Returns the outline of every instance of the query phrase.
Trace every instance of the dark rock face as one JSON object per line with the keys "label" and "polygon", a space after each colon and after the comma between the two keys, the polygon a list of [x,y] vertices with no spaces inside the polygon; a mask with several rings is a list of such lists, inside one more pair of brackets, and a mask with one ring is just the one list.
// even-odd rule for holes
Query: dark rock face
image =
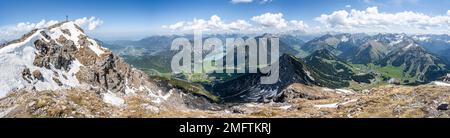
{"label": "dark rock face", "polygon": [[28,68],[25,68],[22,72],[22,78],[30,83],[32,79],[30,71]]}
{"label": "dark rock face", "polygon": [[70,37],[71,35],[71,34],[69,30],[67,29],[62,29],[61,31],[65,34],[69,35]]}
{"label": "dark rock face", "polygon": [[29,83],[31,83],[35,81],[35,80],[44,81],[44,79],[40,71],[39,70],[35,70],[31,73],[29,69],[27,68],[25,68],[22,72],[22,78],[25,80]]}
{"label": "dark rock face", "polygon": [[87,48],[81,48],[79,55],[83,55],[82,58],[78,58],[83,65],[86,65],[81,67],[79,72],[76,74],[79,81],[83,82],[97,86],[100,86],[105,89],[113,91],[124,92],[128,86],[129,87],[140,88],[141,86],[145,86],[155,92],[160,91],[148,78],[146,74],[138,70],[134,69],[121,58],[109,52],[103,54],[98,58],[93,51]]}
{"label": "dark rock face", "polygon": [[[293,96],[288,94],[287,95],[282,92],[288,86],[294,83],[316,86],[320,86],[334,88],[341,88],[349,85],[348,81],[352,80],[353,73],[350,69],[346,68],[343,62],[336,61],[336,64],[329,64],[321,61],[322,57],[318,57],[318,54],[327,60],[336,58],[331,53],[326,50],[319,50],[318,53],[306,58],[309,63],[305,63],[301,60],[289,55],[284,54],[279,59],[279,80],[274,84],[260,84],[260,77],[267,75],[262,73],[250,74],[244,74],[235,78],[213,86],[213,90],[215,94],[220,96],[224,102],[259,102],[280,101],[280,96],[288,97]],[[341,74],[336,71],[343,69],[348,71]],[[363,78],[360,80],[369,81],[365,78],[371,78],[372,76]],[[281,101],[283,101],[283,97],[281,97]],[[288,93],[291,91],[284,91]],[[297,95],[292,97],[298,97]]]}
{"label": "dark rock face", "polygon": [[62,41],[59,43],[64,42],[62,46],[58,45],[54,40],[49,41],[51,42],[46,42],[43,40],[39,39],[34,42],[35,46],[37,50],[36,56],[33,64],[39,67],[44,67],[50,70],[51,66],[49,65],[53,65],[54,68],[59,69],[63,69],[67,71],[69,70],[69,66],[75,58],[73,56],[77,49],[75,45],[70,40]]}
{"label": "dark rock face", "polygon": [[[77,78],[81,81],[86,82],[92,84],[101,86],[109,90],[124,90],[124,85],[126,74],[131,71],[130,70],[129,66],[123,64],[120,59],[111,54],[109,54],[102,59],[98,61],[94,64],[90,66],[86,66],[81,68],[80,72],[77,74]],[[123,68],[122,70],[118,69],[119,65]]]}
{"label": "dark rock face", "polygon": [[279,96],[280,93],[284,88],[293,83],[300,83],[304,84],[313,85],[317,84],[314,79],[309,75],[309,71],[305,64],[294,57],[285,54],[279,58],[279,73],[280,73],[278,81],[274,84],[261,84],[259,79],[263,76],[266,76],[266,74],[259,73],[251,74],[244,74],[238,77],[233,79],[217,85],[213,88],[215,93],[221,97],[224,102],[266,102],[271,100],[275,97]]}
{"label": "dark rock face", "polygon": [[58,86],[62,86],[63,84],[62,83],[58,78],[54,77],[52,78],[54,82],[55,81],[58,85]]}

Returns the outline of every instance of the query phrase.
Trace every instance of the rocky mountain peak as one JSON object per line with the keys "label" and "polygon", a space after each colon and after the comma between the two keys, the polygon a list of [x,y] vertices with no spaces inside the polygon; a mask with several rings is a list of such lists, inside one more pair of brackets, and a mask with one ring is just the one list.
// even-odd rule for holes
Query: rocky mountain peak
{"label": "rocky mountain peak", "polygon": [[69,22],[62,22],[48,27],[33,30],[19,39],[6,43],[0,50],[0,58],[2,61],[0,64],[0,77],[3,78],[0,82],[0,97],[4,97],[9,93],[22,90],[29,91],[58,90],[80,87],[88,89],[94,89],[102,93],[114,93],[118,95],[142,94],[151,98],[154,102],[160,102],[171,94],[164,91],[148,78],[146,74],[133,68],[121,58],[115,55],[108,49],[101,46],[100,43],[86,35],[83,29],[70,20]]}
{"label": "rocky mountain peak", "polygon": [[278,72],[280,73],[279,77],[277,82],[273,84],[261,84],[260,81],[261,76],[265,76],[266,74],[261,73],[245,74],[222,83],[214,86],[214,91],[224,99],[221,99],[225,102],[253,102],[257,101],[262,102],[273,100],[275,98],[279,95],[282,89],[289,85],[293,83],[300,83],[310,85],[316,84],[313,77],[310,74],[310,72],[304,62],[288,54],[284,54],[279,57],[278,63],[280,68]]}

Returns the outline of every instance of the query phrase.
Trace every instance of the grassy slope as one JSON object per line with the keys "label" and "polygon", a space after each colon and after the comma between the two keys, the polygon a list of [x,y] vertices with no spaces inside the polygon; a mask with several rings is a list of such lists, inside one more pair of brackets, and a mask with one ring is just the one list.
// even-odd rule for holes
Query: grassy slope
{"label": "grassy slope", "polygon": [[403,66],[398,67],[390,65],[382,67],[383,66],[376,65],[371,63],[366,65],[362,64],[354,64],[348,63],[351,65],[352,69],[356,74],[360,73],[364,73],[373,72],[378,74],[380,74],[376,76],[376,81],[370,84],[359,84],[355,82],[351,82],[350,88],[355,90],[359,90],[368,89],[384,85],[388,84],[385,80],[384,82],[383,79],[388,78],[394,78],[399,79],[402,81],[407,80],[410,82],[414,82],[415,78],[411,76],[407,75],[403,72]]}

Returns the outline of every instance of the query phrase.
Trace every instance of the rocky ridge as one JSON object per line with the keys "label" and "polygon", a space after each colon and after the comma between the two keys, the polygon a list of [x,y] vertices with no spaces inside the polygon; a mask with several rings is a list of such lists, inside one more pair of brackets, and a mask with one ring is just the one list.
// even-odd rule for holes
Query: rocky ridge
{"label": "rocky ridge", "polygon": [[[98,105],[98,110],[104,110],[109,112],[110,118],[115,116],[111,114],[117,109],[123,109],[129,105],[131,101],[125,98],[134,97],[147,101],[148,106],[152,106],[151,110],[160,110],[172,107],[183,107],[184,104],[189,103],[188,107],[194,107],[200,102],[201,104],[208,103],[208,101],[188,93],[185,93],[168,85],[161,86],[159,82],[151,80],[145,73],[132,67],[121,58],[115,55],[108,49],[104,48],[95,40],[87,36],[82,29],[73,22],[68,21],[56,24],[45,28],[35,29],[19,39],[4,44],[0,51],[0,68],[2,71],[0,74],[1,80],[0,85],[0,111],[4,116],[24,110],[28,110],[31,115],[42,115],[52,117],[67,117],[71,116],[84,117],[108,117],[108,114],[98,113],[89,113],[85,112],[81,115],[75,115],[64,112],[56,114],[46,112],[57,107],[51,106],[45,109],[45,115],[34,110],[41,110],[41,107],[34,107],[24,106],[23,103],[34,105],[32,99],[25,99],[29,96],[37,98],[42,97],[52,100],[44,100],[44,103],[60,107],[66,104],[51,104],[57,101],[74,101],[68,96],[70,92],[80,95],[85,95],[81,98],[90,98],[100,100],[96,103],[86,104],[88,107],[76,108],[69,103],[66,107],[74,107],[77,111],[89,107]],[[176,103],[169,99],[178,99]],[[19,98],[16,100],[11,100],[11,98]],[[74,105],[79,105],[76,101]]]}

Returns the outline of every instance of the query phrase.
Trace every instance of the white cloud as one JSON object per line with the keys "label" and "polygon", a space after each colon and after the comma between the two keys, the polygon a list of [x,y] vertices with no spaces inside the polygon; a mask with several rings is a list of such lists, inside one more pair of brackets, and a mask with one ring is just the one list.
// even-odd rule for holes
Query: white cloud
{"label": "white cloud", "polygon": [[367,5],[372,6],[389,7],[401,7],[406,4],[414,5],[418,5],[419,4],[419,0],[382,0],[384,1],[376,0],[363,0],[362,2],[366,4]]}
{"label": "white cloud", "polygon": [[304,21],[291,20],[290,23],[291,23],[293,27],[292,29],[295,30],[300,30],[305,31],[310,28],[309,27],[305,22],[304,24]]}
{"label": "white cloud", "polygon": [[346,5],[345,7],[347,8],[351,8],[351,5]]}
{"label": "white cloud", "polygon": [[93,30],[95,29],[102,24],[103,24],[103,21],[99,19],[98,19],[95,17],[91,16],[90,18],[85,17],[78,19],[75,20],[75,23],[81,27],[86,26],[87,26],[88,30]]}
{"label": "white cloud", "polygon": [[178,30],[182,27],[184,26],[185,22],[177,22],[177,23],[170,25],[163,25],[163,28],[165,28],[173,30]]}
{"label": "white cloud", "polygon": [[266,13],[261,15],[252,17],[251,20],[256,22],[261,25],[265,27],[269,27],[270,28],[274,27],[278,29],[284,28],[287,27],[287,24],[284,18],[282,13]]}
{"label": "white cloud", "polygon": [[228,28],[231,30],[245,30],[249,29],[252,25],[244,20],[238,20],[234,22],[230,22],[232,23],[228,24]]}
{"label": "white cloud", "polygon": [[275,13],[277,14],[270,13],[266,13],[261,15],[250,18],[255,22],[250,23],[242,19],[230,22],[224,22],[219,16],[215,15],[211,16],[208,20],[202,19],[193,19],[193,21],[180,21],[170,25],[163,25],[162,28],[167,29],[174,31],[184,32],[191,31],[209,31],[219,33],[228,32],[226,33],[238,31],[241,33],[248,33],[255,32],[259,33],[264,32],[281,32],[291,30],[297,30],[306,31],[310,28],[304,21],[298,20],[292,20],[288,22],[284,19],[282,13]]}
{"label": "white cloud", "polygon": [[260,3],[260,4],[264,4],[272,2],[272,0],[261,0]]}
{"label": "white cloud", "polygon": [[398,32],[413,33],[423,31],[427,31],[431,32],[436,31],[448,31],[450,24],[450,16],[448,15],[429,16],[422,13],[407,11],[395,13],[387,13],[379,12],[378,7],[370,7],[365,10],[357,10],[353,9],[349,11],[345,10],[334,11],[330,14],[323,14],[320,16],[315,18],[315,20],[321,23],[326,27],[335,31],[347,31],[351,30],[361,32],[371,31],[374,32]]}
{"label": "white cloud", "polygon": [[182,21],[171,25],[164,25],[161,27],[168,29],[180,31],[198,30],[204,31],[209,30],[208,27],[207,21],[202,19],[194,19],[193,21],[189,22]]}
{"label": "white cloud", "polygon": [[177,22],[177,23],[170,25],[164,25],[161,27],[168,29],[176,31],[191,31],[195,30],[204,31],[213,31],[217,32],[226,31],[245,30],[252,26],[251,24],[244,20],[238,20],[228,23],[223,22],[221,18],[216,15],[212,15],[209,20],[199,19],[193,19],[193,21],[186,22],[186,21]]}
{"label": "white cloud", "polygon": [[41,28],[53,25],[57,23],[58,23],[58,21],[52,20],[48,21],[44,20],[40,20],[42,21],[36,23],[24,22],[19,23],[13,26],[6,26],[0,27],[0,38],[3,39],[8,40],[17,38],[33,29],[37,28]]}
{"label": "white cloud", "polygon": [[[60,21],[52,20],[47,21],[45,20],[41,20],[41,21],[36,23],[24,22],[19,23],[15,25],[4,26],[0,27],[0,38],[2,39],[9,40],[18,38],[22,35],[32,30],[32,29],[41,28],[47,27],[55,24],[59,22]],[[82,17],[84,18],[76,19],[75,22],[77,24],[81,27],[87,27],[88,30],[93,30],[103,23],[103,21],[94,17],[86,18],[88,17]]]}
{"label": "white cloud", "polygon": [[[249,3],[256,2],[253,0],[231,0],[230,3],[235,4]],[[264,4],[272,2],[272,0],[256,0],[259,1],[259,4]]]}
{"label": "white cloud", "polygon": [[230,2],[234,4],[245,3],[250,3],[254,1],[252,0],[231,0]]}

